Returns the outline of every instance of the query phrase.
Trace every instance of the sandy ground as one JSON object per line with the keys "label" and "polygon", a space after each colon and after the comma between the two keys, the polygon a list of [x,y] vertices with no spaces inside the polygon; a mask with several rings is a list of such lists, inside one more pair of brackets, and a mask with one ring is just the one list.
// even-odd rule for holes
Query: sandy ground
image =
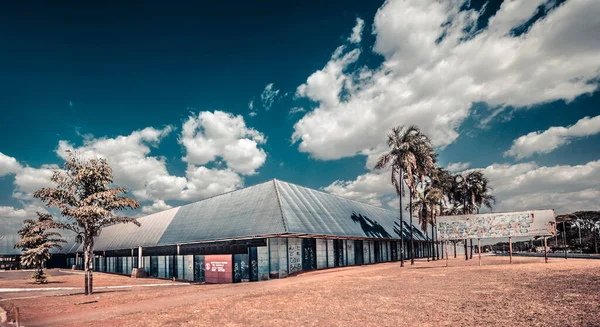
{"label": "sandy ground", "polygon": [[[50,296],[22,299],[7,299],[0,292],[0,305],[12,312],[15,306],[19,306],[24,326],[255,326],[319,326],[323,325],[342,326],[354,325],[359,326],[600,326],[600,260],[564,259],[552,258],[547,265],[539,258],[514,257],[512,265],[508,265],[508,257],[484,257],[484,266],[479,268],[477,260],[451,259],[447,269],[444,261],[428,262],[419,259],[415,265],[400,269],[398,263],[391,263],[316,271],[280,280],[228,285],[204,285],[145,287],[99,293],[86,297],[82,295]],[[115,275],[95,274],[97,283],[150,283],[149,279],[137,280]],[[57,276],[52,278],[64,278],[67,285],[74,276]],[[11,283],[6,277],[0,285]],[[92,303],[80,304],[85,301],[98,301]]]}

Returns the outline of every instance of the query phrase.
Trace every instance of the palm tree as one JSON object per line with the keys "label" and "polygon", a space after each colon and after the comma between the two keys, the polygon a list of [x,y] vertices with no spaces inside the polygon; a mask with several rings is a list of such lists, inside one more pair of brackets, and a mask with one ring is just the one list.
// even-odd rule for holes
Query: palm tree
{"label": "palm tree", "polygon": [[38,283],[46,283],[46,278],[43,272],[44,263],[51,258],[50,250],[55,249],[62,249],[61,243],[66,242],[58,232],[48,232],[44,224],[52,220],[50,215],[37,212],[38,220],[28,219],[24,220],[24,224],[18,232],[20,239],[14,246],[14,248],[20,248],[24,250],[21,256],[21,262],[23,266],[34,268],[35,271],[32,277]]}
{"label": "palm tree", "polygon": [[[441,213],[441,209],[443,200],[443,193],[440,189],[427,185],[423,192],[418,192],[414,204],[413,209],[419,219],[419,223],[426,234],[429,224],[432,227],[431,232],[431,254],[432,260],[435,260],[434,235],[436,217]],[[408,206],[406,210],[409,210]]]}
{"label": "palm tree", "polygon": [[[426,172],[433,166],[435,154],[428,138],[423,134],[417,126],[412,125],[408,127],[402,126],[394,127],[388,137],[387,144],[390,150],[379,158],[377,163],[375,169],[391,168],[391,181],[394,186],[399,197],[400,207],[399,206],[400,214],[401,260],[401,266],[403,266],[404,255],[403,252],[403,244],[404,240],[403,233],[402,204],[402,197],[404,193],[404,185],[405,183],[409,191],[410,206],[410,226],[412,227],[412,202],[413,196],[416,192],[418,178],[424,179]],[[412,228],[410,230],[411,247],[411,264],[414,264],[414,240]]]}
{"label": "palm tree", "polygon": [[[458,185],[457,189],[458,189],[457,197],[460,197],[463,207],[463,214],[472,214],[475,212],[479,213],[479,211],[482,206],[486,206],[491,210],[495,202],[495,197],[489,193],[492,189],[489,185],[489,179],[480,171],[477,170],[466,173],[465,175],[456,178]],[[473,241],[471,238],[470,243],[470,257],[472,260],[473,248]],[[470,259],[468,253],[465,252],[466,260]],[[465,251],[467,251],[467,244],[465,239]]]}
{"label": "palm tree", "polygon": [[[439,214],[446,214],[445,208],[447,208],[451,202],[449,197],[447,196],[452,187],[453,179],[452,174],[448,171],[440,167],[436,167],[432,170],[431,177],[431,187],[438,189],[442,193],[439,194],[440,198],[439,205]],[[440,252],[439,245],[439,241],[434,239],[437,251],[437,259],[439,259]],[[437,224],[437,216],[435,216],[433,222],[434,231]],[[437,238],[437,235],[434,235],[434,238]],[[442,260],[443,258],[443,252],[442,254]]]}

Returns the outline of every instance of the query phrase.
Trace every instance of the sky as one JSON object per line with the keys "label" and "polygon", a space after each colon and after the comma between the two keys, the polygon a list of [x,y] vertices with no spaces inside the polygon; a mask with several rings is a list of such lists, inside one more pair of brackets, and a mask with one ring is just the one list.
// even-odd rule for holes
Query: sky
{"label": "sky", "polygon": [[141,209],[126,214],[138,217],[275,178],[391,209],[399,208],[387,171],[374,170],[374,162],[385,150],[386,135],[393,126],[416,124],[431,138],[440,158],[438,164],[456,173],[480,168],[489,178],[498,201],[493,211],[554,209],[559,213],[581,210],[600,210],[600,1],[591,0],[449,1],[401,0],[395,1],[318,1],[149,4],[141,2],[93,3],[74,1],[5,4],[0,16],[0,113],[0,235],[13,233],[25,219],[47,209],[31,195],[37,189],[53,186],[48,179],[63,163],[68,149],[88,158],[104,157],[113,169],[115,182],[141,203]]}

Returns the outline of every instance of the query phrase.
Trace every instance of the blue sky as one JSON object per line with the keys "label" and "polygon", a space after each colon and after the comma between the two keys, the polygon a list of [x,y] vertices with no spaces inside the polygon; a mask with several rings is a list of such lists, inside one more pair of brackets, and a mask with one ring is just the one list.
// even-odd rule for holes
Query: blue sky
{"label": "blue sky", "polygon": [[46,186],[52,170],[63,162],[64,149],[74,149],[89,157],[106,157],[115,170],[115,182],[131,190],[144,206],[139,213],[150,213],[273,178],[276,178],[393,209],[395,202],[387,171],[373,171],[373,159],[383,152],[386,132],[394,125],[417,124],[432,138],[440,154],[440,165],[456,170],[483,169],[490,177],[498,199],[497,210],[553,208],[559,211],[600,209],[600,94],[597,90],[600,71],[600,4],[596,1],[554,1],[526,0],[504,4],[500,1],[446,2],[412,1],[270,2],[157,6],[138,3],[94,5],[80,2],[9,4],[0,15],[0,39],[5,50],[0,55],[0,216],[6,233],[43,206],[30,196],[35,189]]}

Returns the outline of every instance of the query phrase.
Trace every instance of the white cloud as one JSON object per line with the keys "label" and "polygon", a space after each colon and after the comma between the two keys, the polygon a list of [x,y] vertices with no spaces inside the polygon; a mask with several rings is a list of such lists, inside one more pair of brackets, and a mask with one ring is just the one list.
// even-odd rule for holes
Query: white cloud
{"label": "white cloud", "polygon": [[447,168],[448,171],[453,172],[459,172],[469,168],[470,167],[470,163],[468,162],[458,162],[456,163],[449,163],[446,168]]}
{"label": "white cloud", "polygon": [[342,181],[338,180],[323,188],[324,191],[346,198],[373,205],[380,206],[382,205],[382,196],[395,194],[395,190],[390,181],[390,177],[389,172],[385,172],[369,172],[359,176],[353,181]]}
{"label": "white cloud", "polygon": [[133,190],[138,190],[145,189],[148,184],[152,181],[161,179],[170,175],[166,168],[166,159],[162,157],[150,156],[151,147],[157,147],[161,140],[173,130],[173,127],[169,126],[162,129],[157,129],[149,127],[133,132],[129,135],[125,136],[118,136],[114,138],[97,138],[89,137],[85,139],[83,146],[75,147],[70,142],[60,139],[56,152],[61,158],[66,159],[68,150],[77,152],[81,157],[89,159],[94,158],[105,158],[112,169],[115,183],[123,187]]}
{"label": "white cloud", "polygon": [[15,176],[14,183],[16,187],[13,193],[13,197],[25,200],[33,198],[33,193],[38,190],[44,188],[53,187],[57,186],[50,180],[55,170],[59,169],[59,166],[55,165],[42,165],[41,168],[23,167],[19,169]]}
{"label": "white cloud", "polygon": [[296,92],[296,96],[301,97],[307,97],[313,101],[320,102],[327,106],[335,106],[339,104],[340,100],[339,96],[346,81],[349,77],[343,72],[349,65],[357,60],[360,54],[360,49],[354,49],[345,54],[343,54],[346,49],[345,45],[338,47],[325,67],[309,76],[306,83],[299,86]]}
{"label": "white cloud", "polygon": [[[582,165],[574,165],[540,166],[534,162],[511,164],[494,164],[484,168],[479,168],[490,180],[493,195],[497,197],[497,203],[493,211],[509,211],[533,209],[555,209],[557,213],[581,210],[600,210],[600,186],[597,181],[600,180],[600,161],[592,161]],[[392,208],[398,208],[398,201],[390,181],[389,170],[364,173],[352,181],[337,181],[322,189],[328,192],[374,205],[383,205]]]}
{"label": "white cloud", "polygon": [[173,207],[167,204],[162,200],[155,200],[152,204],[152,205],[143,206],[142,209],[142,213],[147,214],[149,214],[166,210],[171,208]]}
{"label": "white cloud", "polygon": [[360,18],[356,18],[356,25],[353,27],[351,36],[347,39],[352,43],[360,43],[362,38],[362,34],[364,27],[364,20]]}
{"label": "white cloud", "polygon": [[493,192],[498,197],[498,203],[494,211],[506,211],[532,209],[554,209],[559,213],[578,210],[600,210],[600,186],[597,182],[600,178],[600,161],[592,161],[582,165],[573,165],[539,166],[533,162],[512,165],[508,164],[494,164],[482,169],[485,175],[489,177]]}
{"label": "white cloud", "polygon": [[253,100],[251,100],[248,105],[249,109],[252,111],[254,109],[254,105]]}
{"label": "white cloud", "polygon": [[[194,201],[238,188],[243,186],[243,179],[239,174],[254,174],[256,169],[264,163],[266,156],[265,152],[256,146],[266,141],[263,134],[253,129],[246,127],[242,116],[234,116],[224,112],[203,112],[189,118],[184,124],[179,140],[187,152],[183,160],[188,163],[185,176],[178,176],[169,174],[165,157],[151,156],[151,148],[156,147],[174,128],[170,126],[160,129],[149,127],[133,132],[126,136],[118,136],[114,138],[86,138],[82,146],[76,147],[66,141],[60,141],[56,151],[61,157],[66,158],[66,150],[75,151],[84,158],[105,158],[113,170],[114,183],[131,190],[133,195],[140,201],[153,201],[152,205],[142,206],[143,213],[164,208],[167,200]],[[225,169],[210,169],[200,165],[216,162],[220,157],[229,167]]]}
{"label": "white cloud", "polygon": [[241,115],[236,116],[221,111],[209,112],[200,112],[197,117],[190,116],[184,124],[179,142],[183,145],[187,152],[183,160],[190,164],[203,165],[221,158],[226,162],[227,166],[236,172],[246,175],[254,175],[257,169],[263,165],[267,156],[264,150],[260,149],[257,145],[264,144],[266,140],[263,134],[251,128],[246,127],[244,120]]}
{"label": "white cloud", "polygon": [[261,99],[263,107],[266,111],[270,110],[270,109],[274,103],[275,100],[280,91],[281,90],[274,90],[274,84],[270,82],[265,88],[261,94]]}
{"label": "white cloud", "polygon": [[297,113],[301,113],[307,111],[304,108],[300,107],[292,107],[294,108],[290,109],[289,114],[292,115]]}
{"label": "white cloud", "polygon": [[0,177],[3,176],[11,174],[15,174],[21,167],[20,165],[15,158],[6,155],[0,152]]}
{"label": "white cloud", "polygon": [[504,156],[511,156],[520,159],[530,157],[535,154],[540,154],[549,153],[559,147],[569,143],[571,140],[600,133],[600,115],[592,118],[588,117],[581,118],[575,125],[564,127],[552,127],[542,132],[534,132],[521,136],[513,141],[513,144],[509,150],[504,153]]}
{"label": "white cloud", "polygon": [[600,50],[600,2],[592,0],[570,1],[561,5],[533,24],[529,30],[518,36],[510,35],[510,30],[528,20],[542,1],[506,1],[490,21],[488,28],[477,33],[473,30],[480,13],[473,11],[460,11],[463,1],[446,2],[414,0],[410,1],[387,1],[378,11],[374,20],[375,52],[384,56],[384,63],[376,69],[352,66],[360,53],[359,49],[338,48],[323,69],[315,72],[297,90],[297,96],[305,97],[318,103],[318,107],[298,121],[294,127],[293,140],[299,142],[299,150],[316,158],[328,160],[356,155],[381,144],[391,126],[403,124],[416,124],[431,136],[435,145],[442,147],[454,142],[458,136],[458,127],[468,117],[473,102],[485,102],[500,116],[504,107],[526,108],[536,104],[563,99],[569,101],[582,94],[589,94],[597,89],[598,84],[593,82],[600,74],[600,62],[597,58]]}
{"label": "white cloud", "polygon": [[221,170],[217,169],[209,169],[203,166],[199,167],[188,166],[186,174],[188,178],[188,184],[182,195],[182,200],[193,199],[200,199],[228,192],[243,187],[243,181],[239,174],[236,173],[229,169],[225,169]]}
{"label": "white cloud", "polygon": [[36,211],[47,212],[44,208],[39,206],[36,204],[24,204],[23,208],[19,209],[11,206],[0,206],[0,235],[16,234],[16,233],[20,228],[23,224],[23,220],[28,219],[37,219]]}

